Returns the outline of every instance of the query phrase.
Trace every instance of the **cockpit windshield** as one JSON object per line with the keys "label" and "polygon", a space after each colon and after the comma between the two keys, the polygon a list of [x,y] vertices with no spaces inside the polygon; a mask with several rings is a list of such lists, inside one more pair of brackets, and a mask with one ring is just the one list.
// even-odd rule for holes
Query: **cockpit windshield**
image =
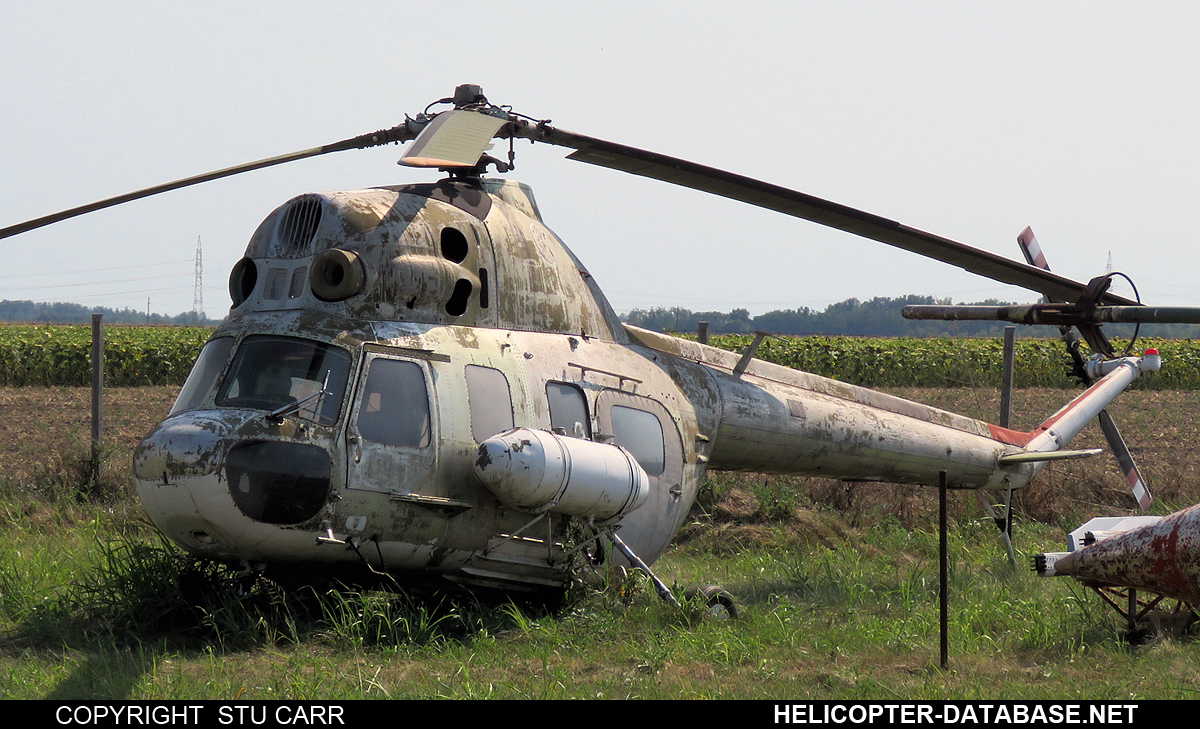
{"label": "cockpit windshield", "polygon": [[[258,408],[273,410],[310,398],[297,412],[298,416],[312,420],[322,425],[331,425],[337,422],[341,409],[351,361],[350,355],[340,348],[320,342],[286,337],[259,335],[246,337],[238,348],[233,362],[217,394],[217,406]],[[312,397],[319,392],[328,375],[327,391],[319,397]]]}

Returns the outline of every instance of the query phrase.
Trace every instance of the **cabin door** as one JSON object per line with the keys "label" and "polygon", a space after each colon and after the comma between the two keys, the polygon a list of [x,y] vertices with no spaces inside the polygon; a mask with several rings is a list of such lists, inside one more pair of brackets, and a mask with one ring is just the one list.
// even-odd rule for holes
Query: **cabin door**
{"label": "cabin door", "polygon": [[430,393],[430,362],[422,359],[397,357],[390,354],[367,350],[364,354],[362,372],[346,432],[347,488],[403,495],[421,491],[424,483],[432,477],[437,462],[436,411]]}
{"label": "cabin door", "polygon": [[605,389],[597,395],[595,408],[599,428],[606,440],[628,449],[649,476],[651,493],[643,505],[622,520],[621,536],[641,558],[651,561],[663,551],[686,515],[688,504],[683,503],[683,447],[678,431],[666,408],[653,399],[614,389]]}

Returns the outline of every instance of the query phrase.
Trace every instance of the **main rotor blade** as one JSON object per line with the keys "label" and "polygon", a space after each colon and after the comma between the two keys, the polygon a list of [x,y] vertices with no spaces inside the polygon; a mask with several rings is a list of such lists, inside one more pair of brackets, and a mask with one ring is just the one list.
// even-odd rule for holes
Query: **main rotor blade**
{"label": "main rotor blade", "polygon": [[393,128],[362,135],[331,144],[264,159],[193,176],[117,196],[59,212],[0,229],[0,239],[9,237],[77,216],[169,191],[276,165],[338,151],[367,148],[393,142],[401,142],[413,139],[424,123],[410,120]]}
{"label": "main rotor blade", "polygon": [[[568,158],[664,181],[740,201],[852,233],[932,258],[997,281],[1030,289],[1053,299],[1076,301],[1087,287],[1083,283],[866,212],[766,182],[684,160],[583,135],[541,124],[521,130],[516,134],[576,150]],[[1100,303],[1134,305],[1138,302],[1105,292]]]}

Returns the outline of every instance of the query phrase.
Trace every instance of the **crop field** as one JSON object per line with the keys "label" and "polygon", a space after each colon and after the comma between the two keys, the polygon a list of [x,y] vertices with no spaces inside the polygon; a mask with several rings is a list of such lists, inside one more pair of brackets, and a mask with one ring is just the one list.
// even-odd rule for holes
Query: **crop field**
{"label": "crop field", "polygon": [[[852,383],[875,388],[906,387],[999,387],[1001,378],[1002,341],[998,339],[904,338],[875,338],[808,336],[804,337],[772,337],[765,340],[755,356],[764,360]],[[1060,341],[1047,338],[1018,338],[1016,342],[1014,382],[1018,388],[1070,388],[1076,385],[1066,373],[1067,356]],[[1134,388],[1184,390],[1200,388],[1200,341],[1139,338],[1132,354],[1139,355],[1147,348],[1158,348],[1164,360],[1163,370],[1135,384]],[[712,338],[710,344],[733,351],[742,351],[753,341],[752,335],[720,335]],[[1114,349],[1121,354],[1127,343],[1114,341]]]}
{"label": "crop field", "polygon": [[[769,337],[757,352],[759,359],[868,387],[999,387],[1002,342],[996,339],[964,339],[872,338],[817,336],[795,337]],[[90,327],[50,325],[0,325],[0,386],[87,386],[91,383]],[[114,387],[182,384],[200,349],[213,330],[199,327],[140,327],[118,326],[105,328],[106,383]],[[1074,382],[1066,375],[1066,356],[1059,341],[1046,338],[1018,338],[1016,352],[1015,385],[1022,388],[1073,388]],[[1137,339],[1134,355],[1152,346],[1160,350],[1165,364],[1163,371],[1134,384],[1137,389],[1200,390],[1200,340]],[[741,352],[754,340],[752,335],[717,335],[710,340],[714,346]],[[1116,342],[1114,346],[1121,352],[1126,343]]]}
{"label": "crop field", "polygon": [[[50,325],[0,325],[0,386],[89,386],[91,382],[91,327]],[[196,327],[151,327],[105,326],[105,378],[107,386],[182,385],[203,344],[212,333],[212,329]]]}
{"label": "crop field", "polygon": [[[230,572],[185,557],[147,525],[128,482],[131,448],[169,409],[178,386],[109,387],[101,483],[88,482],[88,389],[78,387],[0,386],[0,697],[14,699],[286,699],[423,698],[1107,699],[1194,698],[1200,695],[1200,643],[1174,616],[1160,614],[1153,637],[1131,645],[1122,622],[1089,591],[1068,579],[1038,579],[1025,566],[1031,553],[1061,549],[1064,532],[1094,515],[1130,513],[1134,502],[1110,457],[1053,464],[1020,496],[1016,531],[1021,569],[1014,571],[973,493],[952,493],[950,670],[938,666],[936,493],[927,488],[745,474],[712,474],[688,525],[655,569],[678,589],[715,582],[733,593],[742,611],[737,621],[711,621],[692,603],[677,611],[662,604],[643,579],[613,575],[606,589],[576,588],[561,609],[478,602],[462,596],[420,597],[389,591],[331,587],[288,594],[261,582],[240,598],[229,588]],[[1154,514],[1200,502],[1199,391],[1167,388],[1125,393],[1111,407],[1155,495]],[[982,382],[956,387],[884,386],[902,396],[994,422],[999,402],[996,389]],[[1070,390],[1038,386],[1015,392],[1015,427],[1029,429],[1071,398]],[[822,355],[837,361],[861,357],[834,340]],[[1077,442],[1080,448],[1103,444],[1099,430],[1090,425]],[[167,329],[199,346],[208,332]],[[889,348],[889,340],[866,340],[866,347]]]}

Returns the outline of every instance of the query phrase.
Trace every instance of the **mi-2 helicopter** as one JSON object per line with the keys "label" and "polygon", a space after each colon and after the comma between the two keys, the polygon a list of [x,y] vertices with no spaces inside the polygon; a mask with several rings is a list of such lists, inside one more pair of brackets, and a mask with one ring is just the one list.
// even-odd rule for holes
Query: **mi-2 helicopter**
{"label": "mi-2 helicopter", "polygon": [[1110,293],[1104,281],[1085,284],[825,200],[731,173],[559,129],[489,103],[478,86],[466,85],[395,128],[162,185],[6,228],[2,238],[83,213],[216,178],[329,152],[411,141],[400,163],[447,173],[437,181],[296,197],[272,212],[254,233],[229,278],[231,313],[206,344],[169,415],[137,448],[133,470],[144,509],[159,529],[188,552],[258,572],[296,575],[381,573],[509,593],[561,592],[580,556],[615,547],[613,558],[649,571],[683,523],[709,468],[933,485],[943,478],[956,489],[1021,489],[1047,461],[1095,454],[1065,449],[1072,438],[1134,379],[1159,367],[1158,355],[1116,357],[1104,350],[1079,366],[1095,384],[1032,432],[1017,432],[892,396],[756,360],[756,344],[739,354],[622,324],[586,268],[544,224],[529,186],[486,174],[507,172],[512,163],[484,154],[494,138],[522,138],[574,149],[569,158],[702,190],[879,240],[1060,301],[1055,321],[1095,331],[1102,317],[1154,317],[1156,311]]}

